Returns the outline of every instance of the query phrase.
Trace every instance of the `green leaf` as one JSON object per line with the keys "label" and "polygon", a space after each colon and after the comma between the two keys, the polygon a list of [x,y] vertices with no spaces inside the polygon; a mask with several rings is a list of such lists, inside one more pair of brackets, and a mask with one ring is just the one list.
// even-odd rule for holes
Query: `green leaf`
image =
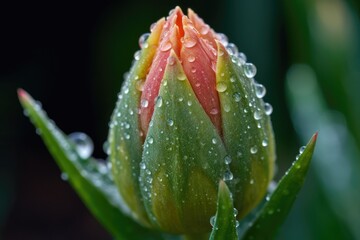
{"label": "green leaf", "polygon": [[236,215],[234,212],[233,200],[230,192],[227,186],[224,181],[220,181],[219,185],[218,198],[217,210],[214,225],[209,240],[221,240],[225,239],[230,240],[234,240],[238,239],[236,228]]}
{"label": "green leaf", "polygon": [[69,141],[64,133],[56,127],[54,123],[47,117],[46,113],[42,110],[40,105],[31,98],[24,90],[20,89],[18,93],[20,101],[25,111],[41,136],[45,144],[62,171],[67,174],[69,181],[82,200],[94,215],[113,236],[117,239],[162,239],[159,233],[152,232],[136,223],[120,210],[126,210],[118,193],[109,173],[105,174],[101,173],[101,164],[92,158],[86,159],[81,158],[76,151],[74,145]]}
{"label": "green leaf", "polygon": [[293,164],[291,168],[287,171],[272,194],[268,202],[266,203],[256,219],[246,231],[242,239],[249,240],[255,240],[274,239],[277,230],[286,218],[298,193],[303,185],[314,150],[317,137],[317,132],[309,142],[304,150],[297,160]]}

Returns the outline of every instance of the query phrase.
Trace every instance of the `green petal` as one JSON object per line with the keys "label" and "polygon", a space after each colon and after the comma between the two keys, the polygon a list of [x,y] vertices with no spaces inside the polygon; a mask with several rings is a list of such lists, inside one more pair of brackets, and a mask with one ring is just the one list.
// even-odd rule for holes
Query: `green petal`
{"label": "green petal", "polygon": [[303,185],[311,160],[314,150],[317,137],[316,133],[309,142],[303,152],[293,164],[293,165],[286,173],[280,181],[277,187],[261,211],[256,219],[251,225],[251,226],[245,233],[242,239],[259,240],[274,239],[276,232],[287,216],[298,193]]}
{"label": "green petal", "polygon": [[224,181],[220,181],[219,187],[218,198],[217,210],[214,224],[212,232],[210,236],[209,240],[224,240],[222,239],[231,240],[237,240],[238,238],[236,228],[236,220],[234,210],[232,197],[230,191]]}
{"label": "green petal", "polygon": [[176,59],[175,64],[167,66],[161,85],[155,108],[144,147],[141,175],[142,191],[145,198],[146,208],[151,218],[161,229],[169,232],[186,234],[208,232],[212,229],[208,220],[216,212],[217,191],[219,179],[223,178],[225,167],[224,159],[226,154],[222,141],[215,128],[198,101],[175,53],[173,51],[170,55]]}
{"label": "green petal", "polygon": [[218,43],[218,57],[216,78],[220,101],[221,108],[223,136],[226,148],[232,160],[230,167],[235,179],[229,185],[230,190],[234,195],[235,208],[239,211],[239,219],[245,215],[254,207],[258,204],[265,194],[268,185],[273,176],[273,169],[275,158],[275,146],[272,128],[270,118],[265,112],[264,108],[265,104],[256,94],[256,85],[253,79],[246,77],[244,70],[244,65],[239,66],[233,63],[231,58],[222,45]]}
{"label": "green petal", "polygon": [[64,133],[59,130],[37,103],[26,93],[22,90],[19,90],[19,97],[22,105],[29,116],[31,121],[40,132],[41,137],[62,171],[67,174],[70,183],[86,205],[94,215],[113,236],[117,239],[161,239],[161,235],[156,233],[151,232],[136,223],[122,212],[125,208],[123,203],[112,180],[109,175],[101,173],[100,168],[100,163],[91,158],[87,159],[82,159],[75,150],[75,146],[69,141]]}
{"label": "green petal", "polygon": [[130,72],[123,85],[114,111],[111,120],[108,140],[110,147],[110,158],[113,166],[112,170],[115,182],[118,187],[121,194],[131,210],[134,218],[143,224],[149,226],[150,224],[142,202],[142,198],[138,179],[140,171],[139,164],[141,162],[142,148],[142,139],[141,135],[138,111],[141,94],[141,89],[144,83],[149,66],[150,67],[157,48],[157,45],[151,43],[157,43],[157,34],[151,34],[147,42],[149,46],[141,51],[140,59],[135,62]]}

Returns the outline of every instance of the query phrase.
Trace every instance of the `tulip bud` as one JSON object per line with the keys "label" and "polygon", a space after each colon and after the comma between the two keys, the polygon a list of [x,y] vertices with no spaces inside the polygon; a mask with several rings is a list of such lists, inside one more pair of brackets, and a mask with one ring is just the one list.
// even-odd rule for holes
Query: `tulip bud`
{"label": "tulip bud", "polygon": [[137,52],[131,71],[126,78],[110,123],[109,141],[113,175],[121,195],[132,212],[132,217],[144,225],[164,231],[179,234],[195,234],[208,232],[212,229],[208,219],[215,214],[219,180],[225,180],[233,195],[234,205],[238,211],[238,219],[250,212],[264,196],[268,185],[273,176],[273,167],[275,158],[273,133],[269,116],[270,112],[269,105],[263,102],[265,88],[253,79],[256,70],[254,66],[246,61],[233,44],[226,43],[224,35],[216,33],[190,9],[186,17],[178,7],[171,11],[169,18],[160,20],[152,27],[151,32],[146,41],[141,37],[141,51]]}

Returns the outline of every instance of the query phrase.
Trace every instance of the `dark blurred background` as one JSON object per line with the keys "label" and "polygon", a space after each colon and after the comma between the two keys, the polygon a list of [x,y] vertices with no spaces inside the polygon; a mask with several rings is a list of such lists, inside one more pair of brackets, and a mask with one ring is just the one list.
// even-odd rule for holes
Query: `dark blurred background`
{"label": "dark blurred background", "polygon": [[164,0],[144,1],[1,1],[0,6],[0,222],[0,239],[112,239],[91,215],[68,184],[60,178],[61,173],[29,121],[24,115],[16,96],[16,89],[20,87],[25,89],[36,99],[40,100],[49,115],[65,133],[78,131],[87,133],[93,140],[95,146],[94,157],[105,158],[102,147],[107,135],[108,121],[120,88],[123,74],[129,69],[135,51],[139,48],[138,39],[141,34],[149,31],[149,26],[178,4],[185,11],[189,6],[218,32],[224,32],[259,70],[256,79],[267,87],[266,100],[274,106],[272,117],[277,142],[278,168],[276,179],[280,178],[298,154],[298,148],[306,143],[313,132],[320,130],[319,142],[307,180],[291,213],[279,233],[278,239],[360,239],[360,179],[359,175],[360,123],[360,3],[355,0],[312,0],[274,1],[264,0],[242,1],[235,0],[213,1],[168,1]]}

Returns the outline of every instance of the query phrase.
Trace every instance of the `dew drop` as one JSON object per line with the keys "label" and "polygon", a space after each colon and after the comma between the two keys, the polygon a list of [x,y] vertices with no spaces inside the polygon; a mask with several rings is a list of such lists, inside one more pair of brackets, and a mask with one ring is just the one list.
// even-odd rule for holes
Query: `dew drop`
{"label": "dew drop", "polygon": [[234,218],[235,217],[238,215],[238,211],[235,207],[233,210],[234,214]]}
{"label": "dew drop", "polygon": [[192,68],[191,71],[192,73],[196,73],[197,69],[196,68]]}
{"label": "dew drop", "polygon": [[204,35],[208,34],[208,33],[210,29],[209,25],[205,24],[205,25],[201,27],[200,32],[203,36]]}
{"label": "dew drop", "polygon": [[196,40],[190,37],[188,37],[184,39],[184,43],[183,43],[186,48],[191,48],[195,46],[197,42],[196,41]]}
{"label": "dew drop", "polygon": [[228,38],[225,34],[221,33],[218,33],[217,36],[221,43],[226,47],[228,44]]}
{"label": "dew drop", "polygon": [[272,105],[268,103],[266,103],[264,104],[265,114],[269,116],[273,111]]}
{"label": "dew drop", "polygon": [[268,142],[265,138],[262,142],[262,146],[264,147],[268,146]]}
{"label": "dew drop", "polygon": [[174,125],[174,121],[172,119],[168,119],[167,122],[167,123],[169,126],[173,126]]}
{"label": "dew drop", "polygon": [[144,170],[146,169],[146,165],[144,161],[141,161],[140,164],[140,168]]}
{"label": "dew drop", "polygon": [[137,62],[140,58],[141,56],[141,50],[139,50],[135,52],[134,54],[134,58]]}
{"label": "dew drop", "polygon": [[244,72],[246,76],[246,77],[251,78],[253,78],[256,74],[257,70],[255,65],[251,63],[245,63],[244,66]]}
{"label": "dew drop", "polygon": [[168,64],[172,66],[175,64],[175,58],[173,56],[169,56],[167,60]]}
{"label": "dew drop", "polygon": [[237,55],[237,56],[239,59],[239,63],[243,64],[246,63],[247,59],[246,55],[242,52],[239,52]]}
{"label": "dew drop", "polygon": [[187,103],[188,106],[191,106],[192,104],[193,103],[189,100]]}
{"label": "dew drop", "polygon": [[63,172],[61,174],[61,178],[63,181],[67,181],[69,178],[67,173]]}
{"label": "dew drop", "polygon": [[218,84],[217,82],[216,89],[218,92],[225,92],[227,88],[227,85],[225,83],[221,82],[219,82]]}
{"label": "dew drop", "polygon": [[225,156],[224,161],[226,165],[227,163],[227,165],[231,163],[232,160],[230,156],[226,155],[228,156]]}
{"label": "dew drop", "polygon": [[262,117],[262,113],[259,111],[255,111],[253,117],[254,115],[254,119],[256,120],[260,120]]}
{"label": "dew drop", "polygon": [[250,182],[251,185],[254,184],[254,179],[251,179]]}
{"label": "dew drop", "polygon": [[147,141],[149,144],[153,144],[154,140],[152,137],[148,137]]}
{"label": "dew drop", "polygon": [[225,181],[229,181],[233,179],[233,174],[232,173],[229,169],[225,171],[223,179]]}
{"label": "dew drop", "polygon": [[160,48],[161,51],[164,52],[165,52],[171,49],[172,46],[170,42],[167,42],[163,44]]}
{"label": "dew drop", "polygon": [[240,102],[241,98],[241,97],[240,93],[236,92],[233,94],[234,101],[236,102]]}
{"label": "dew drop", "polygon": [[255,92],[257,97],[259,98],[263,98],[265,96],[266,92],[266,88],[261,84],[255,84]]}
{"label": "dew drop", "polygon": [[141,107],[146,108],[147,108],[149,104],[148,100],[144,99],[142,99],[141,102]]}
{"label": "dew drop", "polygon": [[215,216],[213,216],[210,218],[210,222],[211,226],[214,226],[215,224]]}
{"label": "dew drop", "polygon": [[141,35],[139,39],[139,46],[142,48],[147,48],[148,46],[147,39],[148,39],[150,35],[149,33],[145,33]]}
{"label": "dew drop", "polygon": [[235,55],[235,57],[238,53],[238,49],[235,44],[231,43],[229,43],[226,48],[228,52],[230,55]]}
{"label": "dew drop", "polygon": [[160,96],[157,97],[155,103],[156,101],[155,105],[156,104],[157,107],[161,107],[163,103],[162,97]]}
{"label": "dew drop", "polygon": [[230,105],[226,104],[223,106],[224,111],[226,112],[230,112],[231,108]]}
{"label": "dew drop", "polygon": [[184,81],[186,79],[186,75],[184,73],[180,73],[177,75],[177,79],[181,81]]}
{"label": "dew drop", "polygon": [[75,132],[73,133],[72,133],[68,136],[70,141],[75,145],[76,150],[78,154],[81,158],[86,159],[90,157],[93,151],[93,143],[90,137],[84,133],[79,132]]}
{"label": "dew drop", "polygon": [[302,146],[301,148],[300,146],[299,153],[302,154],[303,153],[306,147],[307,146]]}
{"label": "dew drop", "polygon": [[253,148],[252,146],[250,150],[251,154],[256,154],[258,150],[257,147],[258,146],[253,146]]}
{"label": "dew drop", "polygon": [[195,56],[191,55],[189,56],[188,56],[187,60],[191,63],[195,61]]}
{"label": "dew drop", "polygon": [[217,144],[217,139],[216,138],[212,138],[212,142],[213,144]]}
{"label": "dew drop", "polygon": [[211,109],[210,113],[211,115],[215,115],[219,113],[219,110],[216,108],[212,108],[214,109]]}
{"label": "dew drop", "polygon": [[105,141],[103,144],[103,148],[104,154],[105,152],[108,156],[110,153],[110,145],[108,141]]}
{"label": "dew drop", "polygon": [[143,91],[144,87],[144,85],[145,81],[141,80],[138,80],[136,83],[136,89],[140,91]]}

